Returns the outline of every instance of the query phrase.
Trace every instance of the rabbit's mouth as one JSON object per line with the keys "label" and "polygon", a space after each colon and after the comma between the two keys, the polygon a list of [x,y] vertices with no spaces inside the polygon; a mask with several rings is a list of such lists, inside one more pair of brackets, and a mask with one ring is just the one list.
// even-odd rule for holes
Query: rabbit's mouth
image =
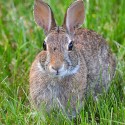
{"label": "rabbit's mouth", "polygon": [[65,78],[63,77],[67,76],[67,71],[63,72],[59,72],[55,73],[50,73],[50,76],[54,78]]}
{"label": "rabbit's mouth", "polygon": [[53,77],[57,77],[55,78],[59,77],[63,77],[66,76],[67,72],[65,69],[64,71],[62,71],[50,72],[50,75]]}
{"label": "rabbit's mouth", "polygon": [[61,72],[58,71],[54,74],[52,74],[56,77],[60,76]]}
{"label": "rabbit's mouth", "polygon": [[52,73],[51,71],[50,75],[53,77],[58,78],[63,78],[67,76],[72,75],[77,73],[80,67],[80,65],[76,65],[76,66],[72,68],[70,67],[69,69],[65,69],[61,71],[58,71],[54,73],[55,72]]}

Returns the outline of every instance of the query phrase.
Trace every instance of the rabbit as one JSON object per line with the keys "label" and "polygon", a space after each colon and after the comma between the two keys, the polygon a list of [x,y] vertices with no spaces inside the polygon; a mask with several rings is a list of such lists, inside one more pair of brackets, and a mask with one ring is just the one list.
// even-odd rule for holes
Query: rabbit
{"label": "rabbit", "polygon": [[87,95],[91,93],[93,97],[97,97],[98,94],[102,94],[103,90],[107,91],[114,76],[115,72],[116,65],[115,56],[111,52],[107,43],[105,39],[94,31],[85,28],[81,28],[82,23],[83,24],[85,16],[85,11],[84,4],[82,0],[78,0],[71,4],[67,11],[65,15],[64,21],[62,26],[57,26],[53,13],[49,5],[41,0],[35,0],[34,9],[34,18],[36,23],[43,29],[46,37],[43,43],[43,49],[36,57],[31,67],[30,72],[30,93],[31,99],[34,104],[40,111],[42,104],[45,104],[45,108],[48,113],[54,108],[57,108],[65,112],[68,117],[76,117],[77,113],[79,113],[83,105],[85,99]]}

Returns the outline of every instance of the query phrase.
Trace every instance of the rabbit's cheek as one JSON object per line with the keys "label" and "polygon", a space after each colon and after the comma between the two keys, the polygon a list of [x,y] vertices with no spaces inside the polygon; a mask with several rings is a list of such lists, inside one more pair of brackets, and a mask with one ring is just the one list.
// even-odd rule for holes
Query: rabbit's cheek
{"label": "rabbit's cheek", "polygon": [[77,54],[74,52],[70,52],[68,56],[69,56],[69,60],[70,60],[72,66],[74,67],[79,64],[77,63],[79,62],[78,59],[79,58]]}

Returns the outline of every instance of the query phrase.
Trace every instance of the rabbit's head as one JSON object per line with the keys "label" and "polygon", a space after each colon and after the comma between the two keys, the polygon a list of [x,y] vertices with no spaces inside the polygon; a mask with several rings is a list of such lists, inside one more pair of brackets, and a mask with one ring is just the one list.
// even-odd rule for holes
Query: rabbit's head
{"label": "rabbit's head", "polygon": [[81,0],[74,2],[68,9],[65,16],[64,22],[62,27],[58,27],[56,24],[51,8],[45,3],[41,0],[35,0],[34,11],[34,17],[37,24],[44,29],[44,30],[46,37],[43,44],[44,51],[42,51],[41,61],[40,63],[42,67],[42,71],[45,72],[46,72],[51,75],[56,77],[61,76],[67,76],[73,74],[77,72],[80,66],[80,61],[78,51],[75,46],[74,40],[73,38],[76,28],[79,28],[80,24],[81,26],[84,20],[84,8],[83,1]]}

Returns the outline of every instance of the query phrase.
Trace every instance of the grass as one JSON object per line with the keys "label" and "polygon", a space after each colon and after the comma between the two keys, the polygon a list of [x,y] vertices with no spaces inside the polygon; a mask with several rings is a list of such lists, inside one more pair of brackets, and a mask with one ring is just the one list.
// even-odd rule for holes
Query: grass
{"label": "grass", "polygon": [[[0,3],[0,125],[35,125],[33,124],[43,125],[47,124],[54,125],[73,125],[73,121],[69,121],[62,113],[58,113],[54,112],[50,114],[50,117],[46,116],[41,118],[41,114],[40,114],[31,108],[29,97],[29,71],[31,64],[38,52],[42,51],[42,42],[45,37],[42,30],[35,24],[33,17],[33,0],[1,0]],[[110,47],[115,54],[117,58],[117,67],[116,76],[112,83],[109,92],[104,94],[99,98],[98,102],[94,102],[91,98],[85,101],[85,105],[80,113],[81,121],[80,125],[96,125],[98,121],[100,125],[125,125],[125,10],[124,8],[125,4],[125,0],[85,0],[86,14],[86,18],[85,22],[83,26],[94,30],[100,34],[107,40]],[[67,8],[73,0],[62,0],[60,3],[60,0],[46,0],[52,8],[59,26],[63,21],[63,16]]]}

